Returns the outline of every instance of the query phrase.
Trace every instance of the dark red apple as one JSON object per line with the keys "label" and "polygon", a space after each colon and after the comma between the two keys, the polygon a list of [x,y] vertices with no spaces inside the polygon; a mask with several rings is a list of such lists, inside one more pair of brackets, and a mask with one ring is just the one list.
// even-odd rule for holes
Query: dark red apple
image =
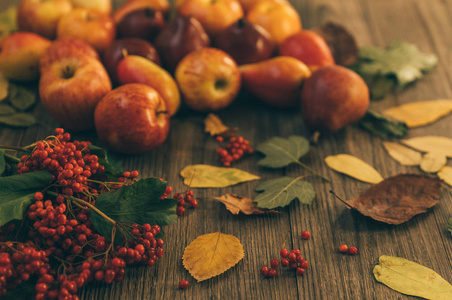
{"label": "dark red apple", "polygon": [[124,55],[136,55],[144,57],[149,60],[161,66],[160,58],[155,48],[148,42],[142,39],[134,38],[126,38],[124,39],[120,39],[115,41],[112,46],[108,48],[104,54],[103,61],[106,68],[113,82],[116,86],[118,83],[118,78],[116,70],[118,64],[124,57]]}
{"label": "dark red apple", "polygon": [[117,25],[117,32],[119,37],[124,38],[139,38],[144,39],[149,41],[153,41],[154,39],[162,29],[164,26],[164,17],[163,12],[152,9],[148,7],[146,8],[138,9],[131,12],[124,16],[121,20]]}
{"label": "dark red apple", "polygon": [[191,52],[210,45],[210,39],[200,23],[196,19],[191,16],[178,15],[162,30],[155,40],[155,46],[160,54],[165,68],[173,73],[179,61],[186,55]]}
{"label": "dark red apple", "polygon": [[113,90],[104,96],[98,104],[94,113],[96,131],[100,139],[108,145],[113,150],[117,152],[130,154],[143,153],[154,149],[159,146],[165,141],[169,131],[169,117],[166,111],[166,107],[165,102],[156,90],[144,84],[133,83],[124,85]]}
{"label": "dark red apple", "polygon": [[262,27],[256,24],[254,24],[244,19],[241,19],[217,35],[214,40],[214,47],[221,49],[233,57],[239,65],[244,64],[248,64],[258,62],[270,58],[275,50],[275,45],[269,33]]}
{"label": "dark red apple", "polygon": [[353,123],[359,120],[364,116],[369,104],[369,91],[367,86],[363,79],[356,73],[346,68],[335,65],[321,68],[314,72],[305,82],[303,86],[301,102],[302,108],[302,113],[305,123],[310,129],[328,133],[329,132],[335,132],[349,124]]}

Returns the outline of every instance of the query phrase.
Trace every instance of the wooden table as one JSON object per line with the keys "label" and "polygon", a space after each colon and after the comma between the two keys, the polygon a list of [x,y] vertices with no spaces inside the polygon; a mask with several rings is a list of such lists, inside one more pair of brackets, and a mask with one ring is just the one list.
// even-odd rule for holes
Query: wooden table
{"label": "wooden table", "polygon": [[[448,281],[452,283],[452,236],[446,229],[446,222],[452,215],[451,188],[444,186],[439,203],[425,214],[417,216],[405,224],[394,226],[374,221],[350,210],[330,195],[330,188],[345,199],[352,199],[370,186],[328,169],[322,159],[328,155],[342,153],[352,154],[371,164],[385,177],[407,172],[420,173],[417,167],[403,167],[388,156],[382,146],[381,140],[352,125],[337,134],[323,138],[302,161],[333,181],[329,184],[315,177],[309,180],[315,187],[317,197],[311,205],[303,205],[296,201],[282,210],[282,214],[257,216],[231,215],[222,204],[209,198],[230,192],[254,198],[257,181],[221,189],[194,189],[195,195],[199,201],[199,209],[189,211],[174,224],[165,228],[165,256],[152,268],[139,267],[128,269],[121,284],[91,284],[79,294],[84,299],[349,299],[399,299],[408,298],[376,282],[371,271],[382,254],[402,257],[415,261],[436,271]],[[452,2],[441,0],[420,1],[414,0],[341,0],[291,0],[300,13],[305,28],[311,28],[329,20],[342,24],[354,34],[359,46],[388,46],[395,38],[414,43],[424,52],[436,54],[440,59],[436,70],[400,94],[391,95],[370,105],[379,111],[406,102],[452,97],[452,20]],[[123,156],[125,169],[137,169],[143,177],[154,176],[166,178],[177,192],[185,188],[178,173],[188,164],[219,164],[215,151],[217,143],[203,131],[204,114],[184,111],[172,119],[169,138],[159,149],[143,155]],[[228,108],[218,113],[227,125],[239,127],[239,133],[256,145],[274,136],[307,135],[299,111],[276,110],[248,97],[242,97]],[[234,267],[218,277],[197,283],[183,267],[181,258],[185,247],[198,236],[218,231],[234,235],[243,243],[246,257]],[[278,256],[286,236],[286,248],[299,248],[311,265],[303,276],[279,268],[279,275],[272,279],[265,279],[258,273],[262,265],[269,265],[270,259]],[[35,126],[25,130],[0,127],[0,144],[25,145],[49,135],[57,125],[39,103],[34,110],[36,116],[51,126]],[[296,166],[274,171],[257,167],[260,156],[256,154],[235,164],[239,168],[261,176],[263,181],[285,175],[297,177],[305,172]],[[452,137],[452,115],[428,126],[410,130],[408,136],[437,135]],[[359,250],[358,256],[343,255],[336,250],[343,243],[356,246]],[[176,288],[181,279],[188,279],[191,285],[186,291]],[[306,242],[300,238],[301,230],[308,230],[313,236]],[[4,8],[19,0],[3,0],[0,9]],[[96,139],[93,131],[81,136]]]}

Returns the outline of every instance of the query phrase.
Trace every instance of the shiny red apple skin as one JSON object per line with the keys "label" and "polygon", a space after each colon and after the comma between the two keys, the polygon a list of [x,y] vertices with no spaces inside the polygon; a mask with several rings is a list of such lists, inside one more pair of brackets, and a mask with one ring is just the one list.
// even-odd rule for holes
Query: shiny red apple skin
{"label": "shiny red apple skin", "polygon": [[210,46],[210,38],[202,27],[201,23],[191,16],[177,15],[170,23],[165,26],[156,38],[154,44],[160,54],[164,66],[168,71],[173,72],[181,59],[190,52],[206,47]]}
{"label": "shiny red apple skin", "polygon": [[19,4],[17,10],[17,23],[19,30],[33,32],[49,39],[54,39],[56,36],[56,30],[57,24],[60,18],[71,11],[73,7],[70,0],[22,0]]}
{"label": "shiny red apple skin", "polygon": [[180,61],[175,72],[175,77],[187,106],[196,111],[213,111],[222,109],[228,106],[232,103],[239,91],[241,84],[241,78],[240,71],[235,61],[226,53],[219,49],[206,47],[199,50],[191,52]]}
{"label": "shiny red apple skin", "polygon": [[78,38],[83,40],[93,46],[99,53],[103,53],[108,47],[110,47],[114,40],[116,35],[116,29],[113,20],[110,16],[95,9],[87,8],[77,8],[74,9],[58,22],[57,29],[57,38],[67,37]]}
{"label": "shiny red apple skin", "polygon": [[62,38],[52,42],[52,44],[47,49],[42,56],[40,60],[40,71],[42,72],[50,65],[54,62],[69,57],[89,56],[95,59],[100,60],[98,52],[90,45],[84,41],[76,38]]}
{"label": "shiny red apple skin", "polygon": [[100,139],[107,144],[109,148],[119,153],[134,154],[148,152],[158,147],[166,140],[169,130],[169,117],[167,113],[161,113],[167,110],[163,99],[156,90],[144,84],[133,83],[124,85],[113,90],[102,98],[95,110],[95,124],[97,133]]}
{"label": "shiny red apple skin", "polygon": [[74,56],[58,59],[51,64],[42,72],[39,84],[39,94],[43,105],[54,118],[64,127],[73,131],[79,131],[92,128],[94,125],[94,109],[103,96],[110,91],[112,87],[108,74],[100,61],[92,57],[85,55],[74,55]]}
{"label": "shiny red apple skin", "polygon": [[303,30],[289,37],[282,42],[279,47],[279,51],[280,55],[289,56],[299,59],[303,62],[313,71],[320,68],[335,64],[333,56],[325,40],[318,34],[309,30]]}
{"label": "shiny red apple skin", "polygon": [[326,133],[333,133],[348,125],[361,119],[367,110],[369,103],[369,91],[367,86],[363,79],[356,73],[341,66],[335,65],[321,68],[314,72],[311,77],[306,80],[303,86],[301,99],[302,113],[303,119],[308,128]]}
{"label": "shiny red apple skin", "polygon": [[39,65],[40,59],[45,52],[47,48],[51,45],[51,41],[34,33],[28,32],[16,32],[7,36],[0,41],[0,70],[6,78],[21,81],[32,81],[38,79],[39,75]]}
{"label": "shiny red apple skin", "polygon": [[270,58],[274,52],[275,48],[275,44],[267,31],[259,25],[251,23],[243,18],[238,21],[217,35],[214,40],[214,46],[226,52],[234,58],[239,65],[254,63]]}
{"label": "shiny red apple skin", "polygon": [[123,59],[125,54],[128,55],[136,55],[141,56],[149,60],[158,65],[162,65],[157,50],[148,42],[144,40],[136,38],[117,39],[105,52],[103,58],[103,62],[111,78],[114,85],[118,85],[117,66],[119,62]]}
{"label": "shiny red apple skin", "polygon": [[124,16],[121,21],[117,25],[117,33],[119,37],[124,38],[138,38],[146,40],[152,42],[164,26],[165,22],[163,12],[157,10],[153,10],[148,7],[133,11]]}

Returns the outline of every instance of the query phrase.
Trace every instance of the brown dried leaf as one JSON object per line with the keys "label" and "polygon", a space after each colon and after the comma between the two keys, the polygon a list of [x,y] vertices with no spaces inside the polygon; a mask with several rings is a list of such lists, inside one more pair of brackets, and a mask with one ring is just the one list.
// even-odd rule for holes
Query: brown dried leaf
{"label": "brown dried leaf", "polygon": [[345,66],[353,63],[357,60],[358,56],[358,48],[355,40],[353,36],[341,25],[330,22],[319,27],[312,29],[319,34],[324,38],[328,45],[333,55],[336,64]]}
{"label": "brown dried leaf", "polygon": [[273,210],[262,209],[257,207],[257,205],[251,198],[239,196],[232,193],[225,194],[220,197],[214,197],[215,200],[222,202],[231,213],[236,215],[241,212],[246,215],[259,214],[280,213],[280,212]]}
{"label": "brown dried leaf", "polygon": [[205,132],[210,133],[211,136],[222,135],[220,136],[228,137],[235,136],[238,129],[236,128],[232,128],[232,129],[224,125],[220,118],[216,115],[210,112],[204,121],[205,127]]}
{"label": "brown dried leaf", "polygon": [[345,201],[347,205],[357,210],[364,215],[385,223],[397,225],[404,223],[416,215],[427,211],[427,209],[432,207],[438,203],[442,181],[438,178],[431,177],[423,175],[409,174],[401,174],[396,176],[390,177],[366,190],[363,194],[353,200]]}

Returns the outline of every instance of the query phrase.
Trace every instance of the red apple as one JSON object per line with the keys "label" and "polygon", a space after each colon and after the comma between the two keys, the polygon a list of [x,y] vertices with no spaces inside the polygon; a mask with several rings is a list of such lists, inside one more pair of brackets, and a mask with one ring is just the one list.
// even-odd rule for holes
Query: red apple
{"label": "red apple", "polygon": [[118,63],[127,55],[136,55],[141,56],[159,65],[161,64],[159,56],[157,51],[151,44],[144,40],[135,38],[118,39],[106,50],[103,57],[103,61],[106,68],[111,78],[114,85],[118,85],[117,67]]}
{"label": "red apple", "polygon": [[210,39],[200,23],[194,17],[190,16],[177,15],[167,26],[165,26],[155,40],[155,45],[161,55],[164,65],[170,72],[174,72],[177,65],[180,60],[191,51],[194,51],[210,45]]}
{"label": "red apple", "polygon": [[21,0],[17,9],[17,23],[19,30],[33,32],[49,39],[54,39],[56,36],[56,30],[57,24],[60,18],[72,10],[72,5],[70,0]]}
{"label": "red apple", "polygon": [[42,72],[39,84],[39,92],[42,104],[49,112],[62,126],[74,131],[78,131],[92,128],[94,124],[94,110],[97,104],[103,96],[111,90],[111,82],[105,69],[100,61],[88,55],[84,55],[76,52],[74,55],[56,59],[49,65]]}
{"label": "red apple", "polygon": [[76,8],[59,21],[57,27],[57,38],[67,37],[78,38],[83,40],[92,45],[95,49],[101,53],[105,51],[109,47],[110,47],[114,40],[116,35],[114,23],[110,16],[94,9],[82,8]]}
{"label": "red apple", "polygon": [[161,11],[165,14],[167,14],[169,10],[170,6],[168,0],[128,0],[116,10],[114,12],[112,15],[115,24],[119,24],[123,17],[131,12],[139,9],[148,8],[155,10]]}
{"label": "red apple", "polygon": [[271,57],[275,48],[275,44],[267,31],[259,25],[251,23],[242,18],[238,21],[217,35],[214,40],[214,46],[224,51],[233,57],[239,65],[253,63],[267,59]]}
{"label": "red apple", "polygon": [[97,9],[97,10],[110,15],[112,11],[112,0],[71,0],[74,7],[89,8]]}
{"label": "red apple", "polygon": [[180,95],[178,87],[175,81],[169,73],[158,65],[143,57],[134,55],[129,55],[120,61],[117,67],[117,71],[118,79],[120,84],[135,83],[142,83],[152,87],[160,94],[165,101],[169,116],[173,116],[177,111],[180,105]]}
{"label": "red apple", "polygon": [[289,37],[282,42],[279,47],[279,51],[280,55],[293,57],[298,59],[305,63],[312,71],[327,66],[335,64],[333,56],[327,44],[321,35],[309,30],[303,30]]}
{"label": "red apple", "polygon": [[54,62],[62,59],[63,58],[84,55],[89,56],[95,59],[99,60],[99,56],[96,50],[90,45],[84,41],[79,39],[73,38],[60,38],[62,39],[55,40],[46,51],[45,51],[40,60],[40,70],[41,72]]}
{"label": "red apple", "polygon": [[169,128],[169,117],[166,112],[166,107],[165,102],[156,90],[146,85],[133,83],[124,85],[113,90],[102,98],[98,104],[95,111],[95,122],[96,130],[100,139],[104,142],[113,150],[122,153],[143,153],[154,149],[162,144],[165,140],[168,134]]}
{"label": "red apple", "polygon": [[39,62],[42,55],[50,45],[51,41],[34,33],[26,32],[17,32],[3,38],[0,42],[0,72],[9,79],[23,81],[29,81],[36,80],[39,76]]}
{"label": "red apple", "polygon": [[175,72],[175,77],[187,106],[194,110],[203,111],[219,110],[230,105],[235,98],[240,88],[241,82],[240,72],[236,63],[228,54],[219,49],[206,47],[196,51],[191,52],[180,61]]}
{"label": "red apple", "polygon": [[364,116],[369,104],[369,91],[367,86],[363,79],[356,73],[346,68],[335,65],[321,68],[314,72],[311,77],[306,80],[303,87],[301,100],[302,108],[302,113],[305,123],[310,129],[325,132],[335,132],[349,124],[353,123],[359,120]]}
{"label": "red apple", "polygon": [[152,9],[148,7],[133,11],[124,16],[121,21],[117,25],[117,32],[119,37],[128,38],[139,38],[150,41],[153,41],[154,39],[164,26],[164,17],[163,12]]}

